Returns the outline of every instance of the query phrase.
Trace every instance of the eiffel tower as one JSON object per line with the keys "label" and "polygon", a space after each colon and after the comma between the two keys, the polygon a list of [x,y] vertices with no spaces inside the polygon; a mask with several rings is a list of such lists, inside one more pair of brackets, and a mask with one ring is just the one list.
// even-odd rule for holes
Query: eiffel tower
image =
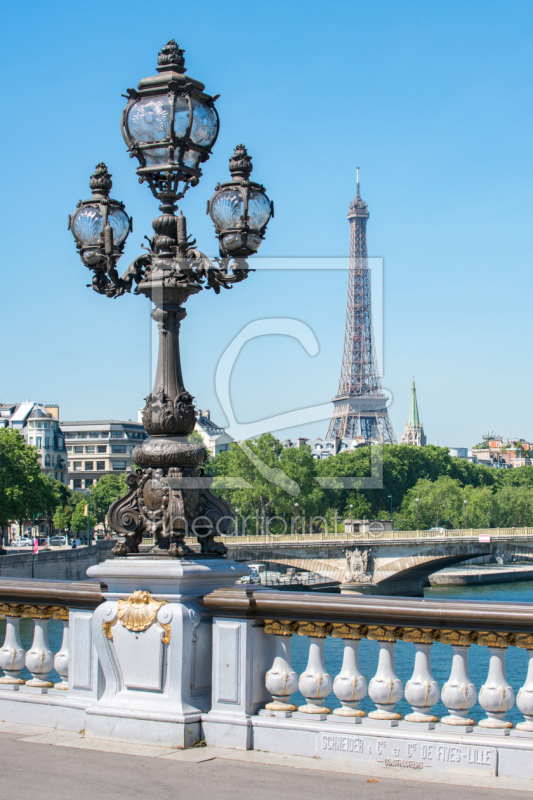
{"label": "eiffel tower", "polygon": [[361,438],[368,442],[397,443],[386,405],[387,396],[383,393],[377,365],[372,318],[371,295],[371,279],[368,261],[366,226],[369,216],[367,204],[360,197],[359,168],[357,168],[357,195],[349,207],[348,218],[350,225],[350,252],[345,333],[342,366],[337,396],[333,399],[334,410],[325,439],[344,438]]}

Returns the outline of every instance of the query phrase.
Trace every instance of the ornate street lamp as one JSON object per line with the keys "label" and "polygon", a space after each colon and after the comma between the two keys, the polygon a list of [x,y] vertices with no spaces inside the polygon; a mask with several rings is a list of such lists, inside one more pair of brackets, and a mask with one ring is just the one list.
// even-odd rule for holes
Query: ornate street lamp
{"label": "ornate street lamp", "polygon": [[108,197],[112,186],[111,176],[105,164],[99,163],[91,177],[90,185],[93,195],[90,199],[79,202],[76,212],[69,219],[69,226],[75,238],[78,250],[85,265],[94,271],[93,286],[97,291],[104,290],[110,284],[105,276],[107,272],[112,271],[116,283],[119,279],[115,269],[116,262],[122,254],[124,245],[128,235],[132,228],[132,220],[125,212],[124,204]]}
{"label": "ornate street lamp", "polygon": [[246,257],[257,252],[265,233],[268,222],[273,213],[273,204],[267,197],[263,186],[248,180],[253,168],[246,149],[242,144],[237,146],[234,154],[230,161],[229,167],[232,177],[231,181],[218,185],[214,194],[208,204],[207,211],[213,220],[220,245],[221,256],[237,256]]}
{"label": "ornate street lamp", "polygon": [[92,199],[81,202],[69,221],[83,263],[94,272],[92,286],[97,292],[114,298],[132,290],[149,298],[157,308],[151,313],[159,328],[159,351],[155,383],[143,410],[143,424],[149,437],[132,451],[132,459],[141,468],[127,477],[130,493],[111,504],[108,516],[111,527],[119,534],[119,542],[113,551],[117,556],[137,553],[144,532],[157,540],[149,554],[182,557],[194,552],[183,541],[190,530],[198,537],[202,552],[224,554],[228,549],[213,537],[231,527],[230,507],[201,481],[207,453],[202,445],[190,443],[187,437],[195,428],[196,414],[192,396],[184,388],[179,351],[179,328],[187,313],[183,306],[189,297],[208,287],[217,292],[247,278],[250,269],[245,259],[258,250],[274,208],[261,185],[250,181],[251,160],[243,146],[239,145],[230,161],[231,181],[218,185],[208,205],[220,243],[220,257],[212,261],[195,247],[195,241],[188,236],[185,216],[176,214],[177,203],[191,186],[196,186],[201,176],[200,165],[208,159],[218,134],[219,120],[214,104],[216,98],[204,93],[204,84],[185,76],[184,53],[172,39],[159,54],[157,75],[141,80],[136,90],[128,89],[128,102],[122,116],[122,132],[131,156],[137,157],[139,181],[147,182],[155,198],[159,200],[161,215],[153,221],[154,234],[145,253],[136,258],[120,278],[115,267],[132,226],[123,204],[109,198],[112,178],[104,164],[99,164],[91,178]]}

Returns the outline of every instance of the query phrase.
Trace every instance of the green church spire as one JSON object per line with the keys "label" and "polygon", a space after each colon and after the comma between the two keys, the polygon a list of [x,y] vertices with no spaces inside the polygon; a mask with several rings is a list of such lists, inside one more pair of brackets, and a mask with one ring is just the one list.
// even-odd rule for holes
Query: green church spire
{"label": "green church spire", "polygon": [[409,415],[408,426],[411,427],[415,427],[420,425],[419,414],[416,393],[415,381],[413,376],[413,380],[411,394],[411,399]]}

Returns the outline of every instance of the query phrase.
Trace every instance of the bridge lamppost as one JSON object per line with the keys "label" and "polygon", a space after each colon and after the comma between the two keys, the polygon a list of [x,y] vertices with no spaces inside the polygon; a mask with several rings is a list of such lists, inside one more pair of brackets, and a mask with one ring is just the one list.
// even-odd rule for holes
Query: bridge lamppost
{"label": "bridge lamppost", "polygon": [[415,500],[416,504],[416,529],[418,532],[419,528],[419,506],[420,498],[416,498]]}
{"label": "bridge lamppost", "polygon": [[467,502],[466,498],[463,502],[464,506],[464,527],[466,531],[467,525]]}
{"label": "bridge lamppost", "polygon": [[296,535],[298,532],[298,509],[299,505],[297,501],[294,504],[294,531]]}
{"label": "bridge lamppost", "polygon": [[392,495],[389,495],[390,503],[390,512],[391,522],[393,518],[392,501]]}
{"label": "bridge lamppost", "polygon": [[442,501],[437,503],[437,521],[436,526],[438,529],[439,525],[439,508],[442,508],[442,516],[444,512],[445,501]]}
{"label": "bridge lamppost", "polygon": [[143,424],[149,437],[132,452],[133,461],[141,468],[126,478],[131,491],[109,508],[109,525],[121,536],[113,554],[120,556],[137,553],[144,532],[156,539],[151,555],[181,557],[195,554],[184,542],[189,529],[199,538],[202,553],[225,554],[228,548],[213,538],[231,526],[230,506],[210,492],[202,468],[208,454],[203,446],[187,441],[197,422],[193,398],[184,387],[179,352],[179,329],[186,315],[185,302],[206,287],[217,293],[247,278],[250,270],[246,259],[258,250],[274,209],[262,185],[251,181],[252,163],[244,145],[238,145],[229,163],[231,180],[218,185],[207,206],[219,241],[220,257],[212,261],[195,246],[197,242],[188,235],[185,216],[176,214],[178,204],[189,189],[197,185],[202,175],[201,164],[208,161],[220,127],[214,97],[204,92],[204,84],[186,75],[184,52],[173,39],[159,52],[157,75],[142,79],[136,89],[129,89],[120,127],[131,157],[137,158],[139,182],[146,183],[159,203],[160,216],[153,221],[154,234],[143,254],[137,257],[120,278],[116,268],[132,225],[123,203],[110,199],[111,177],[104,163],[99,163],[89,182],[94,196],[80,203],[69,221],[83,264],[93,271],[92,288],[111,299],[129,292],[145,295],[156,307],[152,314],[159,328],[159,353],[154,387],[142,412]]}

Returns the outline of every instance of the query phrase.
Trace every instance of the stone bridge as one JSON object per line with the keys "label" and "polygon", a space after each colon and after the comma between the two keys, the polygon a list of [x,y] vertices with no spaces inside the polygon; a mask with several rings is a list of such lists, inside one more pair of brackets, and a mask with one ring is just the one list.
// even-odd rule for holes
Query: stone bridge
{"label": "stone bridge", "polygon": [[[254,542],[239,542],[238,538],[228,537],[224,540],[230,551],[230,557],[238,561],[260,561],[289,566],[315,573],[341,584],[341,592],[350,592],[421,597],[429,575],[442,569],[480,556],[497,555],[509,560],[515,556],[524,559],[533,559],[533,534],[510,535],[495,535],[492,530],[492,536],[465,536],[423,539],[419,537],[400,539],[355,539],[347,537],[343,540],[301,541],[308,537],[300,536],[297,543],[287,537],[268,537],[269,542],[261,542],[265,537],[246,537]],[[491,541],[479,541],[489,537]],[[403,534],[395,531],[396,536]]]}

